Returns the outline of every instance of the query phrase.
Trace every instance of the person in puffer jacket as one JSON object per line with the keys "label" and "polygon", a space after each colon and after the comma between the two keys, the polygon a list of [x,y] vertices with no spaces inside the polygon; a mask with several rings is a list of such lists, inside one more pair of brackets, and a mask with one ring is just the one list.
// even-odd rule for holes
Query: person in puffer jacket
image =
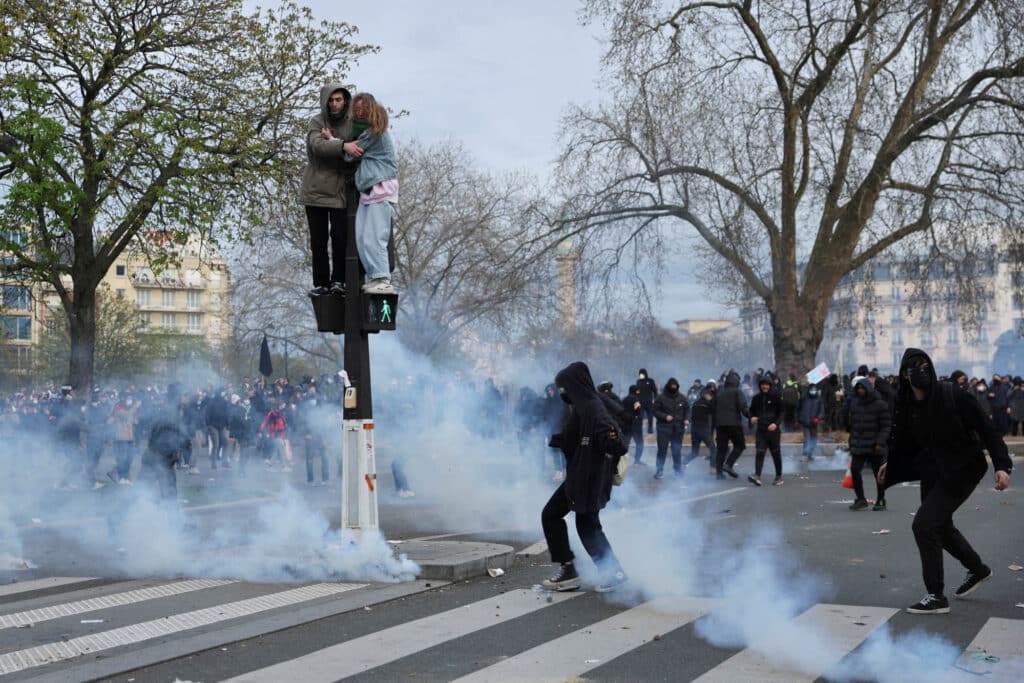
{"label": "person in puffer jacket", "polygon": [[857,377],[853,383],[853,396],[850,403],[849,417],[850,423],[849,448],[852,459],[851,468],[856,498],[850,510],[865,510],[868,506],[865,496],[861,472],[865,463],[870,463],[877,484],[877,496],[873,510],[885,510],[885,490],[882,484],[878,483],[878,471],[886,461],[887,446],[892,420],[888,404],[876,391],[867,377]]}

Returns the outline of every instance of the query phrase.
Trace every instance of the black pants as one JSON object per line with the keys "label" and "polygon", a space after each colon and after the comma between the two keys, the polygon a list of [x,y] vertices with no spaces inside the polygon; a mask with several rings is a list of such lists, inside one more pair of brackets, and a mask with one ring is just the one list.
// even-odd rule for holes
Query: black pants
{"label": "black pants", "polygon": [[1011,436],[1016,436],[1019,434],[1024,435],[1024,421],[1015,420],[1010,421]]}
{"label": "black pants", "polygon": [[641,407],[642,419],[646,418],[647,422],[647,433],[649,434],[654,433],[654,416],[653,403],[642,403]]}
{"label": "black pants", "polygon": [[708,448],[709,453],[714,451],[714,446],[709,432],[696,431],[691,430],[691,452],[687,460],[687,463],[697,457],[702,443]]}
{"label": "black pants", "polygon": [[974,572],[980,571],[983,565],[982,560],[966,539],[953,525],[952,515],[969,497],[983,476],[983,471],[978,477],[955,481],[947,481],[926,473],[921,482],[921,505],[914,517],[912,528],[919,551],[926,590],[931,594],[943,595],[944,587],[942,550],[947,551],[969,571]]}
{"label": "black pants", "polygon": [[856,497],[859,501],[866,499],[862,474],[862,470],[866,462],[870,464],[871,468],[876,480],[877,494],[876,502],[884,499],[885,491],[884,487],[877,483],[877,478],[878,472],[883,462],[883,457],[879,454],[858,454],[851,457],[851,471]]}
{"label": "black pants", "polygon": [[[717,445],[716,472],[721,475],[724,464],[731,468],[739,458],[745,448],[745,438],[741,426],[718,426],[716,435]],[[731,442],[732,446],[732,451],[726,456]]]}
{"label": "black pants", "polygon": [[770,431],[757,429],[755,439],[755,476],[760,477],[762,471],[766,450],[770,452],[774,465],[776,477],[782,477],[782,465],[780,441],[781,434],[780,430]]}
{"label": "black pants", "polygon": [[644,444],[643,425],[641,420],[641,423],[636,425],[632,431],[628,435],[628,442],[636,444],[634,459],[635,463],[640,464],[644,448]]}
{"label": "black pants", "polygon": [[[545,537],[553,562],[560,563],[570,562],[575,558],[570,548],[567,527],[564,519],[570,511],[568,499],[565,492],[564,481],[554,492],[542,511],[542,524]],[[618,562],[603,531],[598,512],[586,513],[576,512],[575,516],[576,528],[581,541],[593,561],[603,570],[618,568]]]}
{"label": "black pants", "polygon": [[662,472],[665,464],[668,449],[671,447],[674,472],[682,473],[682,432],[676,433],[671,429],[663,429],[659,427],[657,434],[657,445],[656,468],[656,472]]}
{"label": "black pants", "polygon": [[[346,212],[344,208],[333,208],[306,206],[307,221],[309,229],[314,287],[329,287],[332,282],[344,283],[344,275],[346,248]],[[330,258],[328,252],[328,241],[330,241]]]}

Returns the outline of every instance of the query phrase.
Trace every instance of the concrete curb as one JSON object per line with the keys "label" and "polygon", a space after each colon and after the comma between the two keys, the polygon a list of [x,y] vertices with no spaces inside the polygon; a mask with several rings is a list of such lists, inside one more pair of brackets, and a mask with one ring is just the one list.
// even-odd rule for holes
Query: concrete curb
{"label": "concrete curb", "polygon": [[513,547],[501,544],[463,541],[431,541],[410,540],[406,541],[389,541],[397,555],[405,555],[419,565],[421,569],[419,579],[457,581],[487,574],[489,569],[499,569],[505,572],[511,567],[515,553]]}

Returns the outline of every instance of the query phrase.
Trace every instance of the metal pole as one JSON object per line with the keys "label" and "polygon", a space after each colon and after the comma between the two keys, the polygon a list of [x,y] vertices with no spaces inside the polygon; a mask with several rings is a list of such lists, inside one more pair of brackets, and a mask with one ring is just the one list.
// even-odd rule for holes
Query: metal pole
{"label": "metal pole", "polygon": [[344,367],[352,386],[346,390],[343,406],[342,441],[343,474],[342,499],[342,528],[357,535],[365,531],[377,531],[379,527],[378,515],[377,478],[375,462],[374,431],[369,353],[369,333],[363,330],[362,314],[363,298],[361,288],[363,272],[356,245],[355,220],[359,199],[358,191],[349,180],[346,184],[346,238],[345,279],[346,289],[344,319]]}
{"label": "metal pole", "polygon": [[288,354],[288,340],[285,338],[283,338],[284,346],[284,377],[289,380],[288,363],[289,359]]}

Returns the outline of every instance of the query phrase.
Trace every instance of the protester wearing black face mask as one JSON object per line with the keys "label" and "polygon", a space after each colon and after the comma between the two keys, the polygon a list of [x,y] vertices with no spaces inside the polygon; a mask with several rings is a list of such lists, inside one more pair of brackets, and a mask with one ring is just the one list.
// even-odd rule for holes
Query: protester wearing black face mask
{"label": "protester wearing black face mask", "polygon": [[912,528],[919,551],[927,596],[908,608],[908,612],[918,614],[948,613],[950,605],[944,593],[943,550],[949,553],[967,569],[967,577],[954,593],[955,598],[965,597],[992,575],[992,571],[953,524],[952,514],[967,500],[986,472],[987,462],[982,449],[987,449],[993,464],[996,491],[1008,488],[1012,463],[1004,442],[972,396],[955,389],[951,383],[938,383],[930,357],[924,351],[912,348],[906,350],[901,363],[892,449],[887,462],[879,471],[878,481],[887,487],[905,481],[920,480],[921,505],[914,517]]}
{"label": "protester wearing black face mask", "polygon": [[661,479],[668,449],[671,445],[673,466],[676,476],[683,476],[682,440],[688,420],[689,412],[689,405],[685,397],[679,390],[679,382],[674,378],[670,378],[666,384],[664,390],[654,402],[653,408],[657,421],[657,450],[655,479]]}
{"label": "protester wearing black face mask", "polygon": [[751,425],[755,428],[755,474],[748,476],[748,481],[757,486],[762,486],[761,475],[766,451],[770,451],[775,469],[774,485],[782,485],[781,434],[780,425],[784,416],[784,407],[780,396],[773,390],[771,380],[763,376],[759,381],[759,392],[752,398],[749,408]]}
{"label": "protester wearing black face mask", "polygon": [[643,464],[641,460],[644,449],[643,422],[643,410],[639,395],[639,389],[634,385],[630,385],[628,394],[622,400],[623,409],[630,418],[630,423],[625,432],[627,440],[627,445],[635,442],[636,446],[633,463],[637,467]]}

